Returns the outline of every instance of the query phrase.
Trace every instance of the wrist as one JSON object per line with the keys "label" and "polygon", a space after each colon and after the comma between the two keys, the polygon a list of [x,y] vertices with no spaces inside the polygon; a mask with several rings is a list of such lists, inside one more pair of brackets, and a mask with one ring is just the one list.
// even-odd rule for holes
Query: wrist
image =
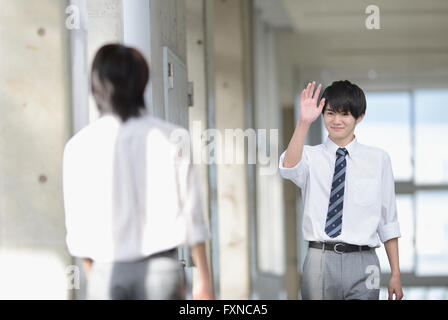
{"label": "wrist", "polygon": [[313,121],[299,119],[298,124],[299,126],[303,126],[310,127]]}
{"label": "wrist", "polygon": [[197,270],[196,276],[195,278],[200,282],[202,283],[207,282],[211,280],[210,274],[206,268],[202,268]]}
{"label": "wrist", "polygon": [[400,278],[401,276],[401,274],[399,270],[396,270],[391,272],[391,277]]}
{"label": "wrist", "polygon": [[198,279],[201,284],[201,285],[205,286],[203,285],[207,285],[209,286],[211,281],[210,277],[206,276],[200,276],[199,279]]}

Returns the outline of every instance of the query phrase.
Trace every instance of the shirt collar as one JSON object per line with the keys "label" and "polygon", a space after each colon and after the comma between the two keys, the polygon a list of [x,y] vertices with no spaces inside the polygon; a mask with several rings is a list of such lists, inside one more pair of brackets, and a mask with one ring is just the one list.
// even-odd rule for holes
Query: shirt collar
{"label": "shirt collar", "polygon": [[[327,137],[325,142],[324,144],[327,149],[331,154],[335,156],[336,154],[337,149],[340,148],[339,146],[328,137]],[[348,150],[348,155],[351,156],[356,152],[356,149],[358,144],[356,136],[355,136],[353,140],[345,146],[343,147]]]}

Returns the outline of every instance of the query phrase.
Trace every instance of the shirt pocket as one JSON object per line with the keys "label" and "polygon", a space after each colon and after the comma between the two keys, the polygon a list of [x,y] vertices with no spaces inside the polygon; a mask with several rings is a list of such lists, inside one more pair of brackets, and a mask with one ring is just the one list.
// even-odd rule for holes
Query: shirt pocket
{"label": "shirt pocket", "polygon": [[377,179],[367,178],[359,179],[355,182],[354,191],[355,189],[354,198],[354,202],[359,205],[364,206],[369,206],[375,203],[375,202],[378,197],[379,188]]}

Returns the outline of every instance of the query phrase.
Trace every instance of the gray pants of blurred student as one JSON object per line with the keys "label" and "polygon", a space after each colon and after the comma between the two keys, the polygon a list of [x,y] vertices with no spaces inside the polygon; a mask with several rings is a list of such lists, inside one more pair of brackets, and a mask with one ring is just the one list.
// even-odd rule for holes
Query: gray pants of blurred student
{"label": "gray pants of blurred student", "polygon": [[168,254],[158,255],[134,262],[99,263],[94,261],[88,282],[87,295],[87,299],[92,300],[178,300],[185,299],[186,282],[183,268],[177,258],[177,251],[176,254]]}
{"label": "gray pants of blurred student", "polygon": [[367,251],[344,253],[340,254],[330,250],[325,250],[313,248],[309,248],[303,267],[303,273],[301,293],[304,300],[379,300],[379,271],[380,269],[379,260],[374,249]]}

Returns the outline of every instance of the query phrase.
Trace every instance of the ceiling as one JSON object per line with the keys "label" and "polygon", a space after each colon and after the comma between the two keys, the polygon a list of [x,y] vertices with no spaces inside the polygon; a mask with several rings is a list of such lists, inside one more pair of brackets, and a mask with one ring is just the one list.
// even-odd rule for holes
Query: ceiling
{"label": "ceiling", "polygon": [[[342,78],[352,80],[370,90],[405,90],[417,87],[448,87],[448,0],[442,0],[280,0],[256,0],[257,6],[261,14],[268,23],[278,29],[278,46],[281,57],[280,63],[290,64],[282,68],[293,68],[300,83],[314,79],[327,83]],[[366,28],[366,19],[371,15],[366,13],[366,8],[373,3],[379,8],[380,30]]]}

